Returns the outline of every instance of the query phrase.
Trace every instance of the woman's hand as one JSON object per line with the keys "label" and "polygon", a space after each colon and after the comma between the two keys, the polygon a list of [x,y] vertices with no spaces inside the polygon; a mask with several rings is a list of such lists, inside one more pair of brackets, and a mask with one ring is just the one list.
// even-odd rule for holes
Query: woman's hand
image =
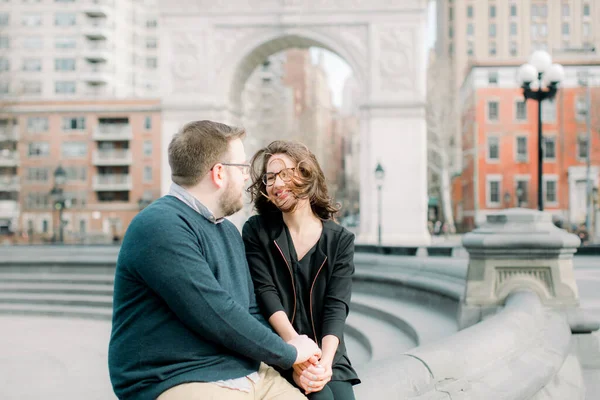
{"label": "woman's hand", "polygon": [[331,380],[332,374],[332,369],[331,364],[327,363],[323,363],[325,364],[311,365],[309,366],[302,371],[299,381],[302,382],[301,388],[305,389],[306,393],[317,392],[323,389],[324,386]]}

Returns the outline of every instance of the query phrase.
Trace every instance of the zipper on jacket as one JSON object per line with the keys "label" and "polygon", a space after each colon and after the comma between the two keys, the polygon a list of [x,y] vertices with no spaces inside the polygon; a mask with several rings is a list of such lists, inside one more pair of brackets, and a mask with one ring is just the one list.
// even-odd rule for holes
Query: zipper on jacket
{"label": "zipper on jacket", "polygon": [[317,343],[317,344],[322,345],[317,337],[315,327],[313,313],[313,289],[316,282],[318,276],[321,271],[327,260],[326,256],[325,259],[322,264],[314,278],[313,283],[312,283],[309,295],[310,301],[310,308],[311,320],[313,331],[314,336]]}
{"label": "zipper on jacket", "polygon": [[296,312],[296,297],[297,295],[295,289],[294,281],[293,272],[290,266],[281,249],[277,243],[278,242],[274,241],[275,246],[276,246],[285,262],[286,266],[287,266],[290,273],[292,285],[292,287],[294,295],[294,303],[293,314],[291,320],[291,324],[293,324]]}

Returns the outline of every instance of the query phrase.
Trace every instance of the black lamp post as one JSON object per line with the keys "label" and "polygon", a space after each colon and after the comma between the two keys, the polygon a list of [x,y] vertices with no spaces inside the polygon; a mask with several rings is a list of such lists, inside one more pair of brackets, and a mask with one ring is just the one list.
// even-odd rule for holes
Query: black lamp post
{"label": "black lamp post", "polygon": [[[564,79],[564,68],[559,64],[552,64],[551,56],[546,51],[535,51],[531,56],[529,63],[523,64],[520,68],[518,74],[518,80],[523,90],[525,101],[529,99],[537,101],[538,109],[538,174],[537,178],[538,188],[538,210],[544,211],[542,186],[543,184],[543,142],[542,119],[542,101],[546,99],[552,99],[556,95],[558,88],[558,84]],[[536,87],[532,88],[532,83],[537,80]]]}
{"label": "black lamp post", "polygon": [[[63,211],[65,207],[64,188],[65,183],[67,178],[66,171],[59,165],[54,172],[54,185],[50,193],[51,197],[53,200],[54,209],[58,210],[59,237],[58,242],[62,244],[64,241],[64,232]],[[56,241],[56,229],[54,229],[53,241]]]}
{"label": "black lamp post", "polygon": [[382,243],[382,189],[383,183],[385,176],[385,172],[381,164],[380,165],[379,161],[374,172],[375,174],[375,179],[377,184],[378,196],[378,246],[381,247]]}

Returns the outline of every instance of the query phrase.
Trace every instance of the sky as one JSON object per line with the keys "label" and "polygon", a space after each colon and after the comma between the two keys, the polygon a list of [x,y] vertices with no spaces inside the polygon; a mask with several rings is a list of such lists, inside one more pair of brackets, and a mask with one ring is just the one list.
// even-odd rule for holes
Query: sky
{"label": "sky", "polygon": [[[319,55],[322,51],[324,55],[324,67],[328,76],[329,84],[332,93],[334,106],[341,106],[343,86],[347,78],[352,75],[352,70],[346,61],[334,53],[320,48],[311,48],[310,50],[313,63],[317,64]],[[428,11],[428,20],[426,44],[428,49],[434,46],[436,33],[436,1],[430,0]]]}

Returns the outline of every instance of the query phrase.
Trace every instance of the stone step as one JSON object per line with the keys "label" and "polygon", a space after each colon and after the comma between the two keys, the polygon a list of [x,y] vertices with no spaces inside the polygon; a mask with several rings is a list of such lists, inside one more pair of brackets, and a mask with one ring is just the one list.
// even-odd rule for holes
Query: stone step
{"label": "stone step", "polygon": [[113,287],[109,285],[90,283],[59,283],[52,281],[48,282],[28,281],[24,282],[14,281],[0,281],[0,293],[39,293],[72,294],[86,295],[89,294],[112,296],[113,294]]}
{"label": "stone step", "polygon": [[421,345],[444,338],[458,330],[456,316],[452,315],[447,315],[432,308],[424,310],[423,304],[364,293],[352,293],[352,302],[355,308],[359,307],[375,310],[386,313],[402,321],[413,329],[417,336],[417,345]]}
{"label": "stone step", "polygon": [[0,303],[0,314],[21,315],[31,315],[54,316],[108,320],[112,320],[112,309],[102,307],[68,306],[45,304],[12,304]]}
{"label": "stone step", "polygon": [[0,304],[15,304],[28,305],[46,304],[68,306],[86,306],[112,308],[112,296],[99,295],[93,294],[80,295],[33,293],[6,293],[0,292]]}
{"label": "stone step", "polygon": [[47,273],[35,272],[12,273],[2,272],[0,274],[0,282],[20,282],[43,283],[47,282],[66,283],[89,284],[100,284],[114,286],[114,276],[105,274],[70,274],[46,272]]}

